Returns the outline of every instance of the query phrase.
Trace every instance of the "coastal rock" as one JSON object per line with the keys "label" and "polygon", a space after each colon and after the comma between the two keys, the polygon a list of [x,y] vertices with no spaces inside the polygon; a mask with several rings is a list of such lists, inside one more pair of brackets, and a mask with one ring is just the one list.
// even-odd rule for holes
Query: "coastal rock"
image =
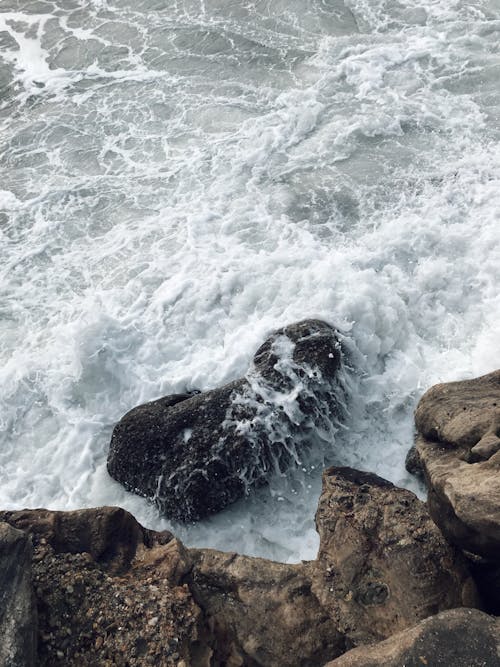
{"label": "coastal rock", "polygon": [[30,539],[24,532],[17,530],[6,523],[0,523],[0,631],[1,635],[0,648],[0,665],[7,667],[30,667],[36,665],[36,637],[37,619],[32,586],[32,547]]}
{"label": "coastal rock", "polygon": [[320,538],[320,547],[316,563],[313,590],[323,606],[336,621],[337,628],[348,636],[354,645],[369,643],[385,638],[439,611],[462,606],[476,606],[478,602],[476,590],[460,554],[448,544],[429,516],[426,506],[413,493],[397,487],[375,475],[346,468],[330,468],[323,473],[323,488],[316,516],[316,523]]}
{"label": "coastal rock", "polygon": [[460,557],[447,545],[415,496],[373,475],[343,468],[326,470],[317,518],[321,541],[318,560],[299,564],[287,564],[206,549],[187,549],[167,531],[157,532],[143,528],[130,514],[120,508],[100,508],[70,512],[31,510],[0,513],[0,519],[23,531],[7,527],[28,544],[33,543],[33,587],[38,613],[38,664],[42,667],[92,667],[96,665],[210,667],[217,665],[260,667],[315,667],[335,658],[354,646],[377,641],[415,624],[423,617],[454,606],[475,604],[475,592]]}
{"label": "coastal rock", "polygon": [[169,396],[135,408],[125,415],[115,427],[111,441],[107,464],[110,475],[131,491],[152,499],[169,518],[181,521],[192,521],[216,512],[243,496],[250,488],[264,484],[275,469],[283,471],[299,458],[301,451],[310,444],[318,427],[326,429],[339,412],[337,376],[341,361],[341,349],[335,331],[329,324],[316,320],[306,320],[276,331],[257,351],[252,367],[246,377],[205,393]]}
{"label": "coastal rock", "polygon": [[205,640],[206,629],[203,615],[183,580],[191,565],[187,551],[169,532],[159,533],[142,528],[130,514],[118,508],[98,508],[73,512],[53,512],[46,510],[25,510],[18,512],[3,512],[1,517],[15,525],[22,525],[26,533],[20,533],[25,541],[29,532],[33,541],[33,582],[38,612],[38,652],[37,663],[41,667],[94,667],[98,665],[141,667],[145,665],[177,666],[209,667],[212,650]]}
{"label": "coastal rock", "polygon": [[94,561],[117,572],[128,568],[139,547],[151,547],[156,544],[166,544],[174,538],[169,531],[158,532],[147,529],[140,525],[130,513],[120,507],[101,507],[94,509],[86,509],[62,512],[44,509],[9,511],[0,511],[0,520],[20,530],[29,531],[36,547],[41,543],[50,545],[55,553],[88,553]]}
{"label": "coastal rock", "polygon": [[429,491],[428,502],[430,513],[447,538],[465,550],[489,558],[498,559],[500,550],[500,370],[472,380],[442,384],[431,388],[420,400],[415,416],[418,433],[416,449]]}
{"label": "coastal rock", "polygon": [[432,667],[440,665],[444,667],[500,667],[500,620],[475,609],[464,609],[446,611],[426,619],[410,629],[398,633],[377,645],[358,647],[329,663],[324,667],[414,667]]}
{"label": "coastal rock", "polygon": [[192,588],[194,596],[205,612],[216,637],[214,659],[215,665],[258,665],[264,667],[315,667],[345,651],[345,638],[311,589],[310,568],[303,565],[289,565],[260,559],[208,550],[189,550],[193,557]]}
{"label": "coastal rock", "polygon": [[482,602],[482,609],[488,613],[496,616],[500,616],[500,563],[499,559],[489,560],[468,552],[466,556],[468,568],[475,583]]}
{"label": "coastal rock", "polygon": [[[345,649],[344,638],[312,592],[309,565],[290,565],[210,550],[187,549],[167,532],[159,533],[143,529],[130,514],[117,508],[98,508],[79,512],[53,512],[46,510],[28,510],[1,513],[13,524],[20,525],[31,535],[34,546],[34,565],[33,578],[39,615],[38,662],[40,666],[88,667],[104,664],[137,667],[145,665],[197,667],[212,667],[216,665],[251,665],[255,667],[314,667],[341,654]],[[109,530],[111,516],[117,517],[117,531]],[[124,541],[128,544],[126,559],[121,556]],[[85,537],[80,541],[74,539],[80,529]],[[27,535],[14,530],[27,540]]]}

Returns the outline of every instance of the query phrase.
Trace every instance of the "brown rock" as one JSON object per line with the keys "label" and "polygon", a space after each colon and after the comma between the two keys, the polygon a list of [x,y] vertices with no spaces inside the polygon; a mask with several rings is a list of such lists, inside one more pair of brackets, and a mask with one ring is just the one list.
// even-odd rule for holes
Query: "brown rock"
{"label": "brown rock", "polygon": [[398,631],[411,626],[426,617],[446,609],[465,605],[477,606],[477,594],[461,555],[447,543],[429,515],[426,507],[413,493],[396,487],[375,475],[346,468],[329,468],[323,474],[323,489],[316,516],[316,522],[321,541],[312,589],[324,607],[336,621],[337,627],[349,637],[355,645],[385,638]]}
{"label": "brown rock", "polygon": [[184,662],[186,667],[240,666],[257,667],[315,667],[337,657],[354,645],[376,641],[413,625],[426,616],[451,607],[475,603],[475,591],[460,556],[446,543],[421,502],[414,495],[372,475],[344,468],[326,470],[316,521],[322,544],[316,562],[291,565],[209,550],[187,549],[168,532],[158,533],[142,528],[129,513],[115,507],[64,513],[39,510],[0,513],[2,519],[30,533],[34,544],[33,582],[39,616],[38,662],[40,666],[90,667],[98,664],[132,667],[147,665],[172,666]]}
{"label": "brown rock", "polygon": [[[326,429],[331,420],[340,415],[339,396],[341,392],[337,378],[341,362],[341,350],[336,330],[327,323],[317,320],[304,320],[274,332],[257,351],[247,376],[207,392],[169,396],[136,407],[126,414],[114,428],[107,461],[108,473],[127,489],[153,500],[165,515],[177,521],[193,521],[214,513],[247,494],[250,489],[264,485],[275,470],[286,471],[310,444],[317,428]],[[284,405],[279,398],[289,393],[296,388],[294,400]]]}
{"label": "brown rock", "polygon": [[[187,666],[208,667],[212,650],[207,642],[208,633],[202,613],[183,580],[191,565],[187,550],[168,533],[158,533],[145,529],[128,513],[122,509],[106,507],[72,512],[53,512],[46,510],[28,510],[2,513],[3,519],[31,533],[34,545],[33,581],[38,611],[38,664],[42,667],[94,667],[98,665],[137,667],[148,665],[173,667],[183,658]],[[28,535],[9,527],[28,541]]]}
{"label": "brown rock", "polygon": [[454,609],[426,619],[410,629],[397,633],[385,641],[375,645],[356,648],[324,666],[327,667],[486,667],[500,667],[500,620],[474,609]]}
{"label": "brown rock", "polygon": [[491,558],[498,558],[500,552],[500,370],[472,380],[442,384],[432,387],[422,398],[417,408],[415,418],[419,436],[416,442],[416,448],[424,473],[429,492],[428,505],[433,518],[447,537],[465,550]]}
{"label": "brown rock", "polygon": [[424,394],[417,407],[415,418],[417,429],[423,438],[444,444],[466,453],[480,443],[484,437],[489,438],[493,437],[499,440],[497,432],[500,427],[500,370],[474,379],[435,385]]}
{"label": "brown rock", "polygon": [[344,635],[337,629],[335,622],[321,605],[311,588],[310,568],[303,565],[289,565],[234,554],[228,554],[210,550],[190,550],[193,555],[192,588],[196,599],[207,615],[209,622],[214,629],[216,650],[214,655],[215,665],[258,665],[264,667],[315,667],[345,651]]}
{"label": "brown rock", "polygon": [[29,536],[5,523],[0,523],[0,666],[5,667],[33,667],[36,663],[36,638],[37,624],[36,609],[32,587],[32,546]]}

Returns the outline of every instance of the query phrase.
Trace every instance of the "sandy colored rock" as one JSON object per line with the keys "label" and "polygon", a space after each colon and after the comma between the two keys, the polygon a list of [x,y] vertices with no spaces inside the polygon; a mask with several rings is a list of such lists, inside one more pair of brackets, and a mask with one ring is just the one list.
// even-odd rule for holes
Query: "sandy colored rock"
{"label": "sandy colored rock", "polygon": [[42,540],[53,548],[55,552],[74,553],[86,552],[96,561],[116,571],[128,568],[139,546],[150,547],[154,544],[165,544],[174,538],[169,531],[158,532],[146,529],[127,511],[118,507],[101,507],[64,512],[42,509],[11,511],[0,511],[0,519],[21,530],[27,530],[31,535],[36,545]]}
{"label": "sandy colored rock", "polygon": [[183,659],[187,667],[209,667],[211,650],[206,641],[203,615],[183,580],[190,567],[190,559],[184,547],[167,532],[159,533],[145,529],[128,513],[122,509],[106,507],[72,512],[53,512],[46,510],[29,510],[2,513],[2,517],[14,525],[22,526],[26,533],[20,533],[27,540],[30,533],[34,545],[33,566],[33,584],[38,612],[38,664],[42,667],[93,667],[97,665],[128,667],[150,666],[174,667]]}
{"label": "sandy colored rock", "polygon": [[500,552],[500,370],[472,380],[442,384],[431,388],[422,398],[416,410],[415,420],[419,435],[416,441],[416,449],[425,477],[429,492],[428,502],[431,515],[446,536],[465,550],[491,558],[498,558]]}
{"label": "sandy colored rock", "polygon": [[33,581],[38,611],[38,660],[41,667],[92,667],[96,665],[134,667],[145,665],[199,667],[250,665],[263,667],[314,666],[340,655],[345,649],[344,638],[311,591],[310,566],[281,564],[265,560],[207,550],[187,549],[168,532],[159,533],[145,529],[128,513],[118,508],[98,508],[73,512],[53,512],[46,510],[28,510],[2,513],[3,518],[18,526],[30,534],[34,545]]}
{"label": "sandy colored rock", "polygon": [[416,496],[373,475],[346,468],[327,469],[316,519],[321,541],[318,560],[294,565],[204,549],[187,549],[169,533],[144,529],[130,514],[119,508],[101,508],[71,512],[32,510],[0,513],[0,518],[29,533],[34,547],[32,580],[38,614],[38,662],[43,667],[145,666],[174,667],[315,667],[335,658],[354,646],[377,641],[410,626],[429,615],[451,607],[475,604],[475,589],[459,555],[446,542]]}
{"label": "sandy colored rock", "polygon": [[321,605],[311,588],[310,568],[303,565],[289,565],[233,554],[227,554],[210,550],[190,550],[193,555],[192,586],[195,597],[206,613],[210,624],[214,629],[217,649],[214,655],[215,665],[258,665],[264,667],[315,667],[345,651],[345,640],[343,634],[338,631],[335,622]]}
{"label": "sandy colored rock", "polygon": [[476,606],[478,602],[476,590],[461,555],[449,545],[429,516],[426,506],[412,493],[374,475],[347,468],[330,468],[323,473],[323,488],[315,520],[321,540],[312,590],[336,622],[337,628],[346,634],[354,645],[376,641],[411,626],[426,617],[444,610],[465,605]]}
{"label": "sandy colored rock", "polygon": [[500,428],[500,369],[489,374],[474,379],[435,385],[424,394],[417,407],[415,415],[416,427],[423,438],[459,449],[461,453],[466,453],[473,449],[485,438],[489,440],[494,439],[500,447],[500,439],[497,432]]}
{"label": "sandy colored rock", "polygon": [[324,667],[484,667],[500,667],[500,620],[475,609],[455,609],[427,618],[414,627],[396,634],[379,644],[356,648],[329,663]]}
{"label": "sandy colored rock", "polygon": [[36,663],[36,648],[37,618],[32,585],[32,545],[29,536],[5,523],[0,523],[0,667],[33,667]]}

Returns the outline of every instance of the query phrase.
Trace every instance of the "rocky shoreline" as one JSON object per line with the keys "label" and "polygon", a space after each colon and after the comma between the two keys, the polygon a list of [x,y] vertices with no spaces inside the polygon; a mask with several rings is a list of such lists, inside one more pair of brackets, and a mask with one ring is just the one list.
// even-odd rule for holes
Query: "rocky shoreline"
{"label": "rocky shoreline", "polygon": [[[321,544],[316,560],[293,565],[208,549],[187,549],[173,534],[145,529],[126,510],[111,507],[65,512],[42,510],[0,511],[0,631],[0,665],[15,667],[39,665],[96,666],[175,665],[179,667],[335,667],[500,666],[500,546],[500,370],[474,380],[437,385],[423,395],[416,412],[417,441],[408,458],[408,469],[424,477],[429,493],[428,503],[371,473],[336,466],[325,470],[315,521]],[[313,320],[279,331],[260,350],[269,383],[286,391],[277,350],[285,350],[308,391],[296,394],[301,413],[321,417],[336,410],[336,403],[317,390],[318,380],[329,372],[331,381],[339,367],[341,356],[334,330]],[[182,433],[195,418],[197,460],[189,475],[201,465],[203,445],[212,426],[221,437],[220,425],[199,420],[200,396],[183,398],[191,404],[172,414],[173,403],[138,412],[143,436],[146,412]],[[183,504],[189,518],[203,514],[199,486],[193,503]],[[272,342],[294,331],[299,333],[290,348]],[[240,479],[238,466],[226,464],[222,478]],[[153,449],[159,456],[166,441],[155,432]],[[189,440],[174,437],[176,451],[186,453]],[[259,456],[269,457],[270,448],[259,435]],[[239,434],[241,451],[248,452],[248,441]],[[302,351],[316,350],[312,358]],[[305,421],[297,429],[304,434]]]}
{"label": "rocky shoreline", "polygon": [[194,521],[219,511],[255,488],[266,484],[273,472],[284,473],[299,460],[305,450],[311,449],[319,431],[330,434],[342,411],[343,392],[339,374],[343,356],[337,331],[327,323],[317,320],[304,320],[273,332],[257,351],[246,376],[219,388],[201,393],[171,395],[137,407],[125,415],[115,427],[111,440],[107,463],[108,473],[128,490],[152,500],[167,518],[182,522]]}

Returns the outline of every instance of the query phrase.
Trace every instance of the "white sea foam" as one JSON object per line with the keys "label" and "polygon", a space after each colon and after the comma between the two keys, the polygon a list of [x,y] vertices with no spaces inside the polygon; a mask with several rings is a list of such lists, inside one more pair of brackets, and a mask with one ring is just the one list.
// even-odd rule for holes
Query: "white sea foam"
{"label": "white sea foam", "polygon": [[[0,238],[2,257],[0,290],[1,466],[0,507],[45,506],[64,509],[108,503],[123,505],[150,527],[168,527],[152,505],[123,491],[106,473],[105,462],[112,426],[131,406],[167,393],[210,388],[245,373],[255,350],[272,329],[306,317],[321,317],[342,329],[357,374],[351,377],[350,416],[332,444],[330,460],[372,470],[400,484],[411,484],[402,463],[412,440],[412,412],[419,395],[434,382],[472,376],[500,367],[500,147],[500,53],[500,9],[497,2],[352,0],[231,3],[220,0],[166,2],[111,0],[45,4],[4,0],[0,12],[1,147]],[[320,486],[320,467],[313,461],[201,525],[175,529],[187,543],[228,548],[286,560],[313,557],[317,546],[313,517]]]}

